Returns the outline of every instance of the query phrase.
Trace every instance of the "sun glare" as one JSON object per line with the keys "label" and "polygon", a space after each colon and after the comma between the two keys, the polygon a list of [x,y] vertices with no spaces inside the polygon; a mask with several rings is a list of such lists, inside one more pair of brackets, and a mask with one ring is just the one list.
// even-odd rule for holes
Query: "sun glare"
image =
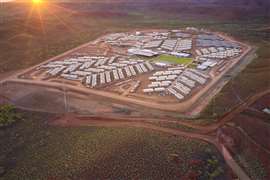
{"label": "sun glare", "polygon": [[38,5],[44,2],[42,1],[44,0],[32,0],[32,3],[36,5]]}
{"label": "sun glare", "polygon": [[38,22],[37,26],[39,26],[45,35],[46,31],[46,22],[45,22],[49,17],[52,18],[52,17],[57,20],[62,24],[68,29],[73,32],[75,31],[61,18],[61,15],[65,14],[65,12],[72,13],[70,12],[74,13],[74,11],[72,11],[63,7],[59,6],[55,3],[50,2],[47,0],[28,0],[30,7],[27,17],[26,23],[26,27],[29,26],[27,25],[33,21],[30,20],[38,20]]}

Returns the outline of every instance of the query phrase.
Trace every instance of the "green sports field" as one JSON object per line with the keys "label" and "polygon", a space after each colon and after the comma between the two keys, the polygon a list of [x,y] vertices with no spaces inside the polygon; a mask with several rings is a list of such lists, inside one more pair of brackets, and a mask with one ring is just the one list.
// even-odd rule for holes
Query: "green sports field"
{"label": "green sports field", "polygon": [[175,56],[169,55],[161,55],[152,59],[154,61],[159,61],[172,63],[177,64],[190,64],[192,62],[192,58],[180,58]]}

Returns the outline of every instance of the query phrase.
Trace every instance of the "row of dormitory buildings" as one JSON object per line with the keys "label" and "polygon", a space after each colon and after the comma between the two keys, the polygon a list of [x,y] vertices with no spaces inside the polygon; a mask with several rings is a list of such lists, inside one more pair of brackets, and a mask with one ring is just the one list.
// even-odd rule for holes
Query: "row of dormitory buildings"
{"label": "row of dormitory buildings", "polygon": [[84,82],[87,87],[91,87],[93,88],[99,85],[105,85],[116,81],[123,80],[124,80],[133,76],[138,76],[136,75],[141,74],[149,72],[155,69],[153,67],[149,62],[144,62],[146,63],[141,63],[134,65],[130,65],[123,68],[118,68],[111,71],[107,71],[96,74],[94,74],[87,76]]}
{"label": "row of dormitory buildings", "polygon": [[165,40],[161,46],[161,48],[172,52],[180,52],[186,50],[191,50],[192,48],[192,39],[167,39],[169,40]]}
{"label": "row of dormitory buildings", "polygon": [[[46,73],[52,76],[60,76],[66,79],[71,80],[83,80],[85,84],[89,87],[95,87],[99,85],[103,85],[111,82],[125,79],[130,77],[149,72],[155,70],[151,63],[143,60],[130,60],[122,59],[118,57],[92,57],[86,56],[84,57],[72,58],[61,61],[54,61],[40,67],[47,69]],[[115,60],[118,59],[118,61]]]}
{"label": "row of dormitory buildings", "polygon": [[[131,41],[130,45],[134,47],[138,47],[138,43],[142,45],[141,47],[145,49],[152,48],[160,48],[171,51],[179,52],[185,50],[192,50],[192,34],[182,32],[181,30],[171,30],[173,31],[162,32],[140,33],[142,32],[130,33],[120,33],[112,34],[107,36],[105,41],[110,43],[117,44],[117,42],[121,44],[125,44]],[[218,35],[212,34],[208,34],[202,33],[204,34],[199,34],[195,37],[196,39],[196,47],[215,47],[236,48],[240,48],[240,45],[235,42],[227,41],[223,38]],[[172,37],[172,32],[174,34]]]}
{"label": "row of dormitory buildings", "polygon": [[221,59],[230,58],[239,55],[242,51],[241,49],[237,48],[226,48],[222,47],[214,48],[216,47],[211,47],[209,48],[203,48],[199,50],[198,48],[196,51],[196,53],[198,57],[202,57],[213,58]]}
{"label": "row of dormitory buildings", "polygon": [[[141,34],[143,33],[138,33],[138,35],[122,33],[111,34],[105,38],[105,42],[106,42],[112,45],[123,46],[130,46],[134,48],[135,47],[139,49],[144,50],[156,48],[160,50],[162,49],[171,52],[180,52],[186,50],[191,50],[192,48],[192,39],[190,34],[182,33],[177,32],[176,37],[169,37],[170,32],[151,32],[153,33],[149,33]],[[148,54],[144,53],[148,56],[150,55]]]}
{"label": "row of dormitory buildings", "polygon": [[[185,69],[182,67],[178,67],[174,68],[168,68],[168,71],[164,71],[156,72],[152,77],[148,77],[151,82],[148,86],[148,88],[144,89],[143,92],[148,94],[151,93],[166,93],[174,95],[178,100],[183,100],[186,96],[190,94],[193,88],[194,89],[198,83],[198,85],[203,85],[207,82],[210,77],[210,76],[193,69]],[[166,79],[170,76],[171,76],[175,77],[171,79]],[[165,79],[159,79],[159,77],[165,77]]]}
{"label": "row of dormitory buildings", "polygon": [[[239,56],[242,52],[242,50],[238,48],[228,48],[220,47],[216,48],[214,47],[210,47],[208,48],[203,48],[199,50],[199,49],[196,50],[197,58],[196,56],[195,62],[197,62],[199,63],[197,67],[198,70],[205,70],[209,68],[212,68],[217,65],[222,64],[223,64],[223,61],[229,58],[235,57]],[[221,67],[221,69],[226,69],[222,67]]]}

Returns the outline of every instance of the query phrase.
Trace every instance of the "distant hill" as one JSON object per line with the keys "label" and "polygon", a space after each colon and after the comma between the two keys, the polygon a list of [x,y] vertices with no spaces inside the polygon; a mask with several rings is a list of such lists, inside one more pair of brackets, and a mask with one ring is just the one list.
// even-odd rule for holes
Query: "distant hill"
{"label": "distant hill", "polygon": [[97,2],[116,3],[120,3],[120,2],[124,3],[128,2],[129,3],[158,3],[162,4],[173,3],[184,3],[202,6],[216,5],[223,6],[259,6],[261,7],[270,6],[270,1],[268,0],[80,0],[59,0],[57,1],[74,2]]}
{"label": "distant hill", "polygon": [[[270,0],[165,0],[135,0],[137,1],[131,0],[111,0],[110,2],[125,2],[136,3],[140,2],[153,3],[167,4],[168,3],[183,3],[191,5],[202,6],[229,6],[240,7],[238,6],[246,7],[248,6],[256,8],[259,7],[265,8],[266,7],[270,7]],[[99,2],[105,1],[103,2],[109,2],[108,0],[100,0]],[[89,0],[92,1],[94,0]]]}
{"label": "distant hill", "polygon": [[[242,7],[259,8],[257,7],[265,8],[270,7],[270,0],[49,0],[47,1],[54,2],[65,2],[74,3],[83,2],[102,3],[137,3],[156,4],[167,4],[182,3],[197,6],[221,6]],[[29,2],[29,0],[16,0],[14,1],[21,2]]]}
{"label": "distant hill", "polygon": [[[131,11],[141,10],[141,11],[146,13],[148,12],[159,11],[164,13],[173,14],[180,14],[182,18],[194,16],[202,15],[202,17],[215,17],[219,19],[238,19],[262,16],[265,17],[270,17],[270,0],[75,0],[55,0],[58,2],[67,2],[72,3],[73,6],[67,5],[69,8],[81,11],[84,11],[84,13],[89,13],[89,11],[94,11],[99,10],[106,11],[119,11],[127,13]],[[81,6],[79,2],[89,3],[89,6]]]}
{"label": "distant hill", "polygon": [[192,7],[211,8],[226,8],[226,10],[228,14],[231,10],[227,8],[232,8],[231,11],[235,14],[238,10],[241,15],[243,12],[256,13],[259,15],[261,14],[266,16],[270,16],[270,0],[56,0],[54,1],[61,2],[67,2],[74,3],[85,2],[101,4],[110,4],[108,5],[118,4],[123,7],[127,6],[127,7],[136,5],[136,7],[139,5],[143,6],[147,8],[163,8],[167,9],[172,8],[172,10],[176,9],[179,7],[184,7],[186,6],[188,8]]}
{"label": "distant hill", "polygon": [[[185,3],[203,6],[206,5],[212,5],[239,6],[244,6],[248,5],[253,6],[270,6],[270,1],[268,0],[49,0],[47,1],[54,2],[73,2],[71,3],[80,2],[91,2],[110,3],[135,3],[164,3],[162,4],[171,3]],[[28,1],[29,3],[29,0],[1,0],[4,1],[14,1],[21,2],[25,1],[26,2]]]}

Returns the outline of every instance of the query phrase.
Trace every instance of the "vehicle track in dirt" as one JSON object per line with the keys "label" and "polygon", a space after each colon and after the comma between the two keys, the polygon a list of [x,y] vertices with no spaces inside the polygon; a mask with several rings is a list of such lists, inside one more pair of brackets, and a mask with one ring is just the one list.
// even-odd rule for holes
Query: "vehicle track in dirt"
{"label": "vehicle track in dirt", "polygon": [[[232,120],[235,116],[243,111],[256,101],[256,100],[269,93],[270,93],[270,89],[264,91],[247,98],[245,101],[238,105],[229,112],[219,119],[217,122],[207,126],[197,125],[190,122],[186,122],[173,120],[159,119],[130,118],[126,118],[116,117],[113,118],[92,116],[80,116],[72,115],[70,116],[67,114],[63,117],[52,121],[50,124],[53,125],[66,127],[69,126],[83,126],[106,127],[118,127],[122,128],[127,127],[142,128],[146,129],[174,135],[179,136],[187,137],[188,138],[201,140],[211,144],[215,146],[219,151],[222,155],[227,164],[233,171],[241,180],[248,180],[250,179],[243,169],[239,166],[230,153],[222,143],[221,144],[215,134],[207,135],[208,134],[213,133],[228,122]],[[156,125],[150,124],[154,122],[168,122],[186,126],[192,128],[196,130],[196,132],[188,132],[183,130],[172,128],[163,127]]]}
{"label": "vehicle track in dirt", "polygon": [[230,153],[223,144],[221,144],[215,136],[211,136],[203,134],[195,133],[191,132],[187,132],[180,130],[162,127],[158,126],[145,122],[137,122],[123,121],[117,120],[119,121],[94,120],[95,119],[87,120],[81,120],[80,118],[74,117],[62,117],[51,122],[50,124],[53,125],[65,127],[74,126],[85,126],[104,127],[123,128],[127,127],[142,128],[146,129],[160,132],[177,136],[182,136],[188,138],[201,140],[211,144],[215,146],[217,149],[222,155],[224,159],[227,164],[239,178],[241,180],[251,180],[248,176],[240,166],[239,166]]}
{"label": "vehicle track in dirt", "polygon": [[216,119],[215,122],[210,124],[204,125],[195,124],[194,122],[190,122],[190,120],[180,119],[179,120],[173,119],[169,119],[147,118],[135,117],[129,118],[118,116],[110,117],[94,116],[96,115],[90,116],[78,116],[80,119],[85,121],[90,120],[105,120],[109,122],[125,121],[128,122],[149,122],[147,123],[159,122],[172,123],[180,125],[186,126],[193,129],[197,132],[201,134],[207,134],[211,133],[215,131],[219,128],[223,126],[228,122],[232,120],[236,115],[243,111],[256,101],[256,100],[265,95],[269,93],[270,93],[270,89],[269,89],[262,92],[261,92],[249,97],[244,101],[240,104],[239,104],[220,118]]}

